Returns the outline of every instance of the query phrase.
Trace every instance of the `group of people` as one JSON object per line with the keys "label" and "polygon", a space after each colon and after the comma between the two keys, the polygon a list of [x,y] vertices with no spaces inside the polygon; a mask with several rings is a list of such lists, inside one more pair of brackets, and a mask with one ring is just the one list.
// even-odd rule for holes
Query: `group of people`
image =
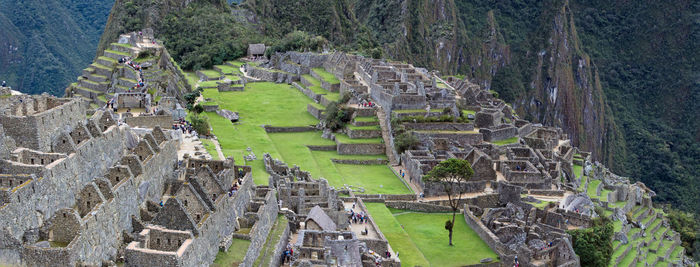
{"label": "group of people", "polygon": [[285,250],[282,255],[282,259],[283,263],[286,263],[292,260],[293,252],[293,247],[289,244],[287,244],[287,246]]}
{"label": "group of people", "polygon": [[192,134],[194,133],[196,136],[196,133],[190,122],[187,121],[181,118],[178,122],[173,124],[172,127],[173,130],[179,130],[183,133]]}
{"label": "group of people", "polygon": [[361,106],[359,107],[370,108],[375,107],[376,105],[376,104],[370,101],[362,100],[362,101],[359,105]]}
{"label": "group of people", "polygon": [[136,91],[137,89],[145,87],[145,85],[142,67],[138,64],[132,61],[133,60],[129,57],[123,57],[118,60],[119,64],[123,63],[130,67],[139,72],[139,78],[137,82],[134,86],[130,88],[128,92]]}
{"label": "group of people", "polygon": [[363,224],[367,223],[368,218],[364,212],[365,211],[363,211],[359,213],[355,213],[354,210],[351,210],[350,212],[349,221],[354,224]]}
{"label": "group of people", "polygon": [[228,194],[229,196],[230,197],[234,195],[238,190],[242,182],[240,178],[237,179],[237,180],[229,190]]}

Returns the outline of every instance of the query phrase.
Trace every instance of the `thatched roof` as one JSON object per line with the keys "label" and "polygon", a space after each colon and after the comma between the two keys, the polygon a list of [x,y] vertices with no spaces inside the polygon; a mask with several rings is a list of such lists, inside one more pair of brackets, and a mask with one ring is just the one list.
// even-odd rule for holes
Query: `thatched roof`
{"label": "thatched roof", "polygon": [[311,209],[307,216],[306,223],[310,220],[312,220],[320,226],[323,231],[336,231],[336,225],[330,217],[324,212],[320,206],[317,205]]}

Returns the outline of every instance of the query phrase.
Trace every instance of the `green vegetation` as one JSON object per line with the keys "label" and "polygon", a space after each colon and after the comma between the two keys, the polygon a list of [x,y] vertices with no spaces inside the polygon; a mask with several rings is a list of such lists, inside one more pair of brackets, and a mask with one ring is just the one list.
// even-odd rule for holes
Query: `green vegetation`
{"label": "green vegetation", "polygon": [[228,65],[217,65],[213,67],[220,69],[223,74],[240,74],[240,72],[239,67],[236,67]]}
{"label": "green vegetation", "polygon": [[336,139],[339,143],[346,144],[379,144],[383,143],[383,139],[380,137],[375,138],[359,139],[353,139],[342,133],[336,133],[335,135]]}
{"label": "green vegetation", "polygon": [[221,160],[217,151],[215,145],[212,140],[200,138],[200,140],[202,143],[207,152],[211,155],[214,160]]}
{"label": "green vegetation", "polygon": [[493,144],[498,145],[505,145],[517,143],[519,142],[519,137],[515,136],[517,137],[514,137],[502,140],[492,142]]}
{"label": "green vegetation", "polygon": [[573,164],[573,171],[575,176],[581,178],[583,177],[583,168],[582,166],[577,164]]}
{"label": "green vegetation", "polygon": [[420,142],[418,139],[414,134],[410,132],[405,131],[395,136],[394,145],[397,152],[397,153],[401,154],[407,150],[416,149],[419,144],[420,146]]}
{"label": "green vegetation", "polygon": [[371,116],[373,117],[356,117],[355,116],[354,121],[361,122],[378,122],[378,118],[375,116]]}
{"label": "green vegetation", "polygon": [[598,217],[592,221],[592,227],[584,229],[572,230],[567,232],[572,235],[572,244],[575,252],[580,258],[581,266],[607,266],[611,259],[613,250],[612,243],[613,230],[614,228],[613,223],[608,219],[604,217]]}
{"label": "green vegetation", "polygon": [[602,182],[599,180],[590,180],[589,183],[587,191],[587,195],[591,198],[599,198],[597,194],[597,189],[598,185]]}
{"label": "green vegetation", "polygon": [[278,216],[276,221],[269,233],[260,253],[253,266],[266,266],[270,265],[275,248],[277,244],[282,237],[286,228],[287,228],[288,220],[285,216],[280,214]]}
{"label": "green vegetation", "polygon": [[449,233],[449,245],[453,246],[453,231],[455,223],[455,216],[460,207],[461,198],[466,190],[461,184],[470,180],[474,173],[471,167],[471,163],[466,160],[451,158],[439,163],[423,177],[424,180],[442,184],[442,186],[448,198],[449,205],[452,209],[452,220],[445,221],[445,228]]}
{"label": "green vegetation", "polygon": [[313,68],[312,70],[318,74],[322,79],[330,84],[339,84],[340,82],[340,80],[335,77],[336,76],[332,74],[327,71],[323,68]]}
{"label": "green vegetation", "polygon": [[673,208],[667,205],[666,212],[672,229],[680,234],[681,240],[681,245],[686,249],[687,255],[691,255],[693,252],[698,250],[700,243],[697,234],[700,229],[698,225],[698,221],[694,214],[681,211]]}
{"label": "green vegetation", "polygon": [[326,109],[324,113],[324,120],[326,127],[334,131],[340,130],[340,129],[344,128],[347,123],[350,122],[352,114],[352,110],[341,106],[336,103],[331,103]]}
{"label": "green vegetation", "polygon": [[200,70],[200,72],[206,76],[211,79],[215,79],[220,77],[221,75],[222,74],[218,72],[213,70]]}
{"label": "green vegetation", "polygon": [[237,239],[233,239],[232,243],[227,252],[222,252],[220,251],[217,255],[212,267],[221,267],[238,266],[243,260],[250,245],[251,241],[247,240]]}
{"label": "green vegetation", "polygon": [[394,253],[398,252],[403,266],[460,266],[478,264],[481,259],[488,257],[497,260],[497,255],[486,244],[466,223],[461,215],[455,222],[453,246],[449,246],[446,241],[436,237],[443,235],[445,231],[443,222],[451,218],[453,214],[445,213],[421,213],[402,210],[389,209],[381,203],[366,203],[367,208],[375,222],[389,241]]}
{"label": "green vegetation", "polygon": [[0,4],[0,27],[6,49],[0,55],[4,66],[0,70],[0,80],[5,80],[9,86],[16,90],[29,94],[40,94],[44,92],[60,96],[64,94],[64,89],[80,75],[82,69],[89,65],[96,55],[96,48],[114,1],[106,0],[81,0],[71,1],[49,0],[45,1],[20,3],[15,1],[3,0]]}
{"label": "green vegetation", "polygon": [[[228,120],[213,113],[206,113],[213,128],[213,133],[217,136],[225,156],[232,156],[243,164],[252,165],[254,181],[258,184],[267,184],[268,180],[262,161],[263,152],[270,153],[273,158],[279,158],[291,166],[295,164],[308,171],[316,178],[322,177],[328,180],[331,185],[339,188],[345,184],[365,187],[367,193],[396,194],[412,193],[386,165],[368,165],[358,169],[356,165],[335,164],[330,159],[386,159],[385,155],[339,155],[334,151],[310,151],[306,145],[334,146],[336,142],[321,138],[321,132],[282,133],[266,133],[261,124],[282,127],[316,125],[319,121],[309,114],[306,110],[307,105],[314,102],[299,91],[287,85],[263,82],[265,83],[248,83],[244,92],[219,92],[215,89],[205,89],[203,93],[204,97],[213,99],[221,108],[238,111],[241,117],[240,122],[234,125]],[[248,154],[246,147],[251,147],[259,159],[252,162],[243,162],[242,157]],[[375,139],[350,139],[371,142],[381,143],[381,138]]]}

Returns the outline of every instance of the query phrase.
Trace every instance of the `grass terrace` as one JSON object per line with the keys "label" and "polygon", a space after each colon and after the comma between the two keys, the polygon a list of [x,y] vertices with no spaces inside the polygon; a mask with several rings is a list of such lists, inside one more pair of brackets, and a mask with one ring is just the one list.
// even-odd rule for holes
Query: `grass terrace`
{"label": "grass terrace", "polygon": [[480,259],[487,258],[497,259],[497,254],[489,248],[487,244],[468,226],[461,215],[457,215],[453,237],[453,246],[449,246],[447,232],[444,228],[444,222],[453,216],[449,213],[423,213],[403,210],[389,209],[381,203],[366,203],[369,212],[389,242],[395,253],[399,251],[402,266],[459,266],[479,264]]}
{"label": "grass terrace", "polygon": [[[266,133],[262,125],[283,127],[316,125],[319,121],[307,112],[307,105],[314,102],[290,85],[265,82],[247,83],[245,91],[227,92],[219,92],[215,89],[204,89],[203,94],[204,98],[209,98],[223,109],[239,111],[240,121],[234,124],[213,112],[206,113],[214,133],[217,137],[225,157],[233,156],[239,164],[251,165],[255,183],[264,185],[268,183],[268,175],[265,170],[262,159],[264,152],[270,153],[273,158],[279,158],[291,166],[295,164],[307,171],[315,178],[325,177],[333,187],[338,188],[346,184],[364,187],[369,194],[407,194],[411,192],[386,165],[365,165],[360,168],[356,165],[336,164],[330,159],[386,159],[386,155],[340,155],[333,151],[310,151],[306,145],[327,146],[335,146],[335,142],[321,137],[322,132],[318,131],[293,133]],[[381,143],[383,139],[351,139],[342,134],[338,134],[341,140],[350,140],[361,143]],[[244,162],[243,157],[249,153],[245,150],[250,146],[258,159],[251,162]]]}
{"label": "grass terrace", "polygon": [[213,70],[200,70],[200,72],[209,78],[214,79],[221,77],[221,73],[218,72]]}
{"label": "grass terrace", "polygon": [[426,113],[428,112],[424,109],[412,109],[408,110],[393,110],[393,112],[399,114],[416,113]]}
{"label": "grass terrace", "polygon": [[200,139],[206,151],[211,155],[214,160],[221,160],[217,151],[216,150],[215,144],[211,140],[207,139]]}
{"label": "grass terrace", "polygon": [[112,43],[112,45],[114,45],[126,48],[130,48],[133,46],[127,43]]}
{"label": "grass terrace", "polygon": [[245,63],[244,62],[236,60],[232,61],[227,61],[226,64],[229,64],[234,66],[238,68],[243,67],[241,66]]}
{"label": "grass terrace", "polygon": [[238,67],[236,67],[228,65],[216,65],[214,66],[220,69],[222,74],[240,74],[240,71]]}
{"label": "grass terrace", "polygon": [[375,116],[371,116],[373,117],[356,117],[355,116],[354,121],[361,122],[378,122],[378,118]]}
{"label": "grass terrace", "polygon": [[359,126],[347,125],[347,128],[353,130],[381,130],[381,128],[379,125],[365,126]]}
{"label": "grass terrace", "polygon": [[379,144],[383,143],[383,139],[381,137],[365,139],[353,139],[342,133],[336,133],[335,136],[337,141],[343,144]]}
{"label": "grass terrace", "polygon": [[251,241],[247,240],[239,239],[233,239],[233,241],[227,252],[221,252],[221,251],[217,254],[216,258],[211,266],[214,267],[219,267],[238,266],[243,260],[250,245]]}
{"label": "grass terrace", "polygon": [[589,183],[587,191],[587,195],[591,198],[599,198],[596,193],[597,193],[597,186],[602,182],[599,180],[590,180]]}
{"label": "grass terrace", "polygon": [[312,70],[318,74],[323,80],[331,84],[339,84],[340,82],[340,80],[336,78],[333,74],[327,71],[323,68],[313,68]]}
{"label": "grass terrace", "polygon": [[491,142],[492,143],[499,146],[511,144],[518,143],[519,141],[519,137],[515,136],[517,137],[514,137],[502,140]]}

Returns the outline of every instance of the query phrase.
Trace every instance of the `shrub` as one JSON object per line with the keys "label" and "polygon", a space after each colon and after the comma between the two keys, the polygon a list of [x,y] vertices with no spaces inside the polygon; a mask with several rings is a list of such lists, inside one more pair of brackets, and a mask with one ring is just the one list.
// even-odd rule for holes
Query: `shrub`
{"label": "shrub", "polygon": [[200,104],[196,104],[198,105],[195,105],[192,109],[193,112],[197,114],[204,112],[204,109],[202,105]]}
{"label": "shrub", "polygon": [[336,103],[331,103],[327,108],[325,113],[324,122],[327,128],[331,129],[332,131],[336,131],[341,129],[351,120],[352,110],[342,107]]}
{"label": "shrub", "polygon": [[191,115],[189,119],[192,126],[197,133],[201,135],[210,135],[210,126],[207,117],[203,115],[197,114],[199,113],[195,113]]}
{"label": "shrub", "polygon": [[613,250],[612,243],[612,238],[614,231],[613,225],[607,217],[598,217],[592,221],[592,227],[586,229],[572,230],[567,232],[572,236],[572,244],[575,252],[580,258],[581,266],[607,266],[611,259]]}
{"label": "shrub", "polygon": [[402,132],[396,136],[394,140],[394,144],[395,148],[399,154],[400,154],[408,150],[416,149],[420,142],[417,137],[416,137],[410,132]]}

